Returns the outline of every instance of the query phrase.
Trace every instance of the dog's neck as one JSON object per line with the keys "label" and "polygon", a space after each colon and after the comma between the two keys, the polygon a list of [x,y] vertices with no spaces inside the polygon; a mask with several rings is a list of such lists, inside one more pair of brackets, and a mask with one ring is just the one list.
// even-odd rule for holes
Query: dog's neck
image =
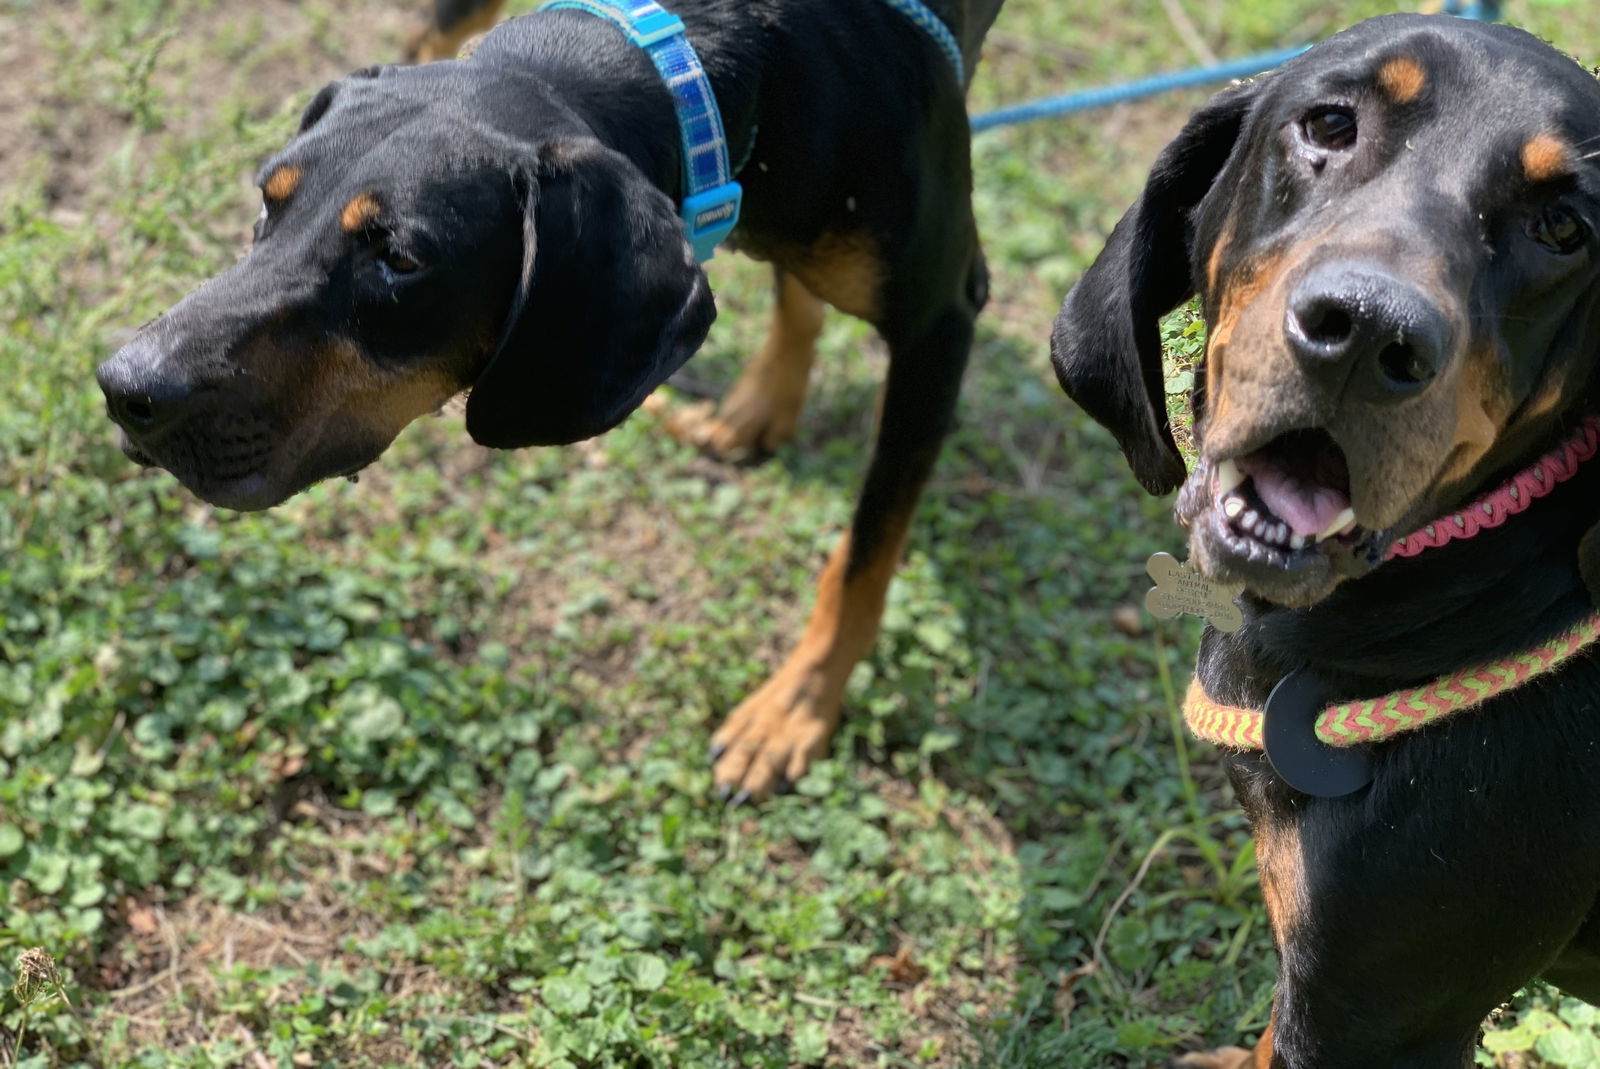
{"label": "dog's neck", "polygon": [[[530,124],[549,122],[550,129],[570,135],[589,134],[630,159],[657,186],[673,197],[682,196],[682,142],[671,94],[649,56],[601,18],[577,11],[537,13],[505,23],[484,39],[471,62],[500,66],[509,78],[533,77],[554,94],[569,113],[562,116],[528,116]],[[723,118],[730,160],[735,164],[746,155],[756,133],[757,93],[767,36],[763,15],[770,4],[762,0],[718,1],[705,4],[675,6],[707,74]]]}
{"label": "dog's neck", "polygon": [[1196,669],[1209,694],[1219,702],[1261,709],[1270,690],[1289,672],[1307,665],[1329,684],[1338,699],[1373,696],[1511,653],[1596,610],[1576,563],[1578,542],[1597,519],[1594,502],[1600,491],[1600,458],[1595,458],[1547,496],[1499,527],[1410,557],[1390,560],[1365,577],[1342,584],[1327,598],[1309,609],[1291,610],[1245,595],[1246,626],[1230,635],[1207,630]]}

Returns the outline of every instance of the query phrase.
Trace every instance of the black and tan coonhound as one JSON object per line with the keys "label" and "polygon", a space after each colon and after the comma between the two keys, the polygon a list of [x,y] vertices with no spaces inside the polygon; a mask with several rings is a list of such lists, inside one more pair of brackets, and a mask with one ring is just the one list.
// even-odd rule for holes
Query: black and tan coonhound
{"label": "black and tan coonhound", "polygon": [[[1241,630],[1204,633],[1196,678],[1214,701],[1259,711],[1286,674],[1307,670],[1333,701],[1377,696],[1527,650],[1595,612],[1600,560],[1600,459],[1502,523],[1421,553],[1387,559],[1398,540],[1473,502],[1567,437],[1600,407],[1600,85],[1588,70],[1522,31],[1439,16],[1395,15],[1358,24],[1271,73],[1223,91],[1197,113],[1157,159],[1144,191],[1065,302],[1052,339],[1055,365],[1066,391],[1116,436],[1138,480],[1153,494],[1174,490],[1195,567],[1213,580],[1243,585]],[[1261,753],[1229,755],[1230,778],[1251,822],[1280,964],[1271,1024],[1255,1048],[1192,1056],[1185,1065],[1290,1069],[1445,1069],[1470,1065],[1485,1015],[1536,976],[1591,1001],[1600,997],[1600,662],[1589,651],[1471,711],[1364,749],[1369,785],[1329,798],[1291,788]],[[1191,400],[1198,459],[1187,473],[1164,409],[1157,318],[1196,293],[1210,332]]]}
{"label": "black and tan coonhound", "polygon": [[[584,11],[552,10],[508,21],[485,36],[470,59],[363,70],[316,93],[291,140],[259,172],[263,206],[249,254],[156,320],[98,370],[110,412],[133,459],[162,466],[203,499],[234,509],[267,509],[314,482],[371,464],[407,423],[467,389],[466,428],[478,443],[503,448],[576,442],[614,427],[700,346],[716,311],[677,214],[682,148],[672,95],[650,59],[611,23]],[[678,0],[672,4],[713,85],[745,200],[733,246],[776,267],[776,303],[767,343],[695,437],[727,455],[771,448],[794,432],[826,303],[872,323],[888,344],[889,367],[877,438],[852,524],[820,575],[815,608],[790,657],[714,734],[715,781],[734,798],[760,797],[799,777],[832,735],[849,672],[874,643],[887,586],[906,541],[913,510],[951,422],[987,279],[972,213],[965,83],[932,35],[886,3],[869,0]],[[970,72],[1001,0],[934,0]]]}

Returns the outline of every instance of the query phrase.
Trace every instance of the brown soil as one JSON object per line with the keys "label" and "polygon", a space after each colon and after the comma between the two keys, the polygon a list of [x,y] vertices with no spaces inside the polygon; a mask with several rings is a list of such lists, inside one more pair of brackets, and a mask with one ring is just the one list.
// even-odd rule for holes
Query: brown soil
{"label": "brown soil", "polygon": [[[402,40],[419,19],[426,4],[371,0],[343,3],[338,18],[328,18],[318,5],[287,0],[220,0],[202,12],[168,18],[136,39],[116,42],[111,62],[88,58],[104,50],[87,47],[112,31],[81,10],[45,5],[0,10],[0,181],[0,200],[30,179],[42,179],[45,198],[59,213],[75,213],[105,174],[106,164],[137,130],[156,130],[180,139],[196,132],[222,101],[235,102],[245,114],[259,117],[290,107],[322,83],[358,67],[398,59]],[[140,93],[140,69],[148,64],[148,93]]]}

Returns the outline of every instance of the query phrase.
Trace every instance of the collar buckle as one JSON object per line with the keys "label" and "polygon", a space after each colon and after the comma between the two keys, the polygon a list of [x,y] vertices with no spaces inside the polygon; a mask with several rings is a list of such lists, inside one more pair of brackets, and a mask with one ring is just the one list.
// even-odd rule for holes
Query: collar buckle
{"label": "collar buckle", "polygon": [[742,204],[742,188],[738,182],[730,182],[683,198],[680,213],[697,260],[702,262],[712,259],[716,246],[726,239],[738,222]]}
{"label": "collar buckle", "polygon": [[647,48],[686,31],[682,20],[666,10],[658,9],[635,15],[628,30],[629,36],[636,45]]}

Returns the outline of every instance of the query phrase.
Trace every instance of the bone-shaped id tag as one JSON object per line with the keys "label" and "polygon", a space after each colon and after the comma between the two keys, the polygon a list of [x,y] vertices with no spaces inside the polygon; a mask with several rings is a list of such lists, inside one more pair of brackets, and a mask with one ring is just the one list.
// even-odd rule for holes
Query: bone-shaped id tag
{"label": "bone-shaped id tag", "polygon": [[1147,559],[1146,572],[1157,585],[1146,594],[1145,605],[1152,614],[1161,619],[1171,619],[1182,613],[1204,618],[1217,630],[1225,633],[1237,630],[1243,623],[1243,615],[1235,600],[1243,590],[1243,584],[1224,584],[1205,579],[1186,562],[1180,562],[1169,553],[1159,552]]}

